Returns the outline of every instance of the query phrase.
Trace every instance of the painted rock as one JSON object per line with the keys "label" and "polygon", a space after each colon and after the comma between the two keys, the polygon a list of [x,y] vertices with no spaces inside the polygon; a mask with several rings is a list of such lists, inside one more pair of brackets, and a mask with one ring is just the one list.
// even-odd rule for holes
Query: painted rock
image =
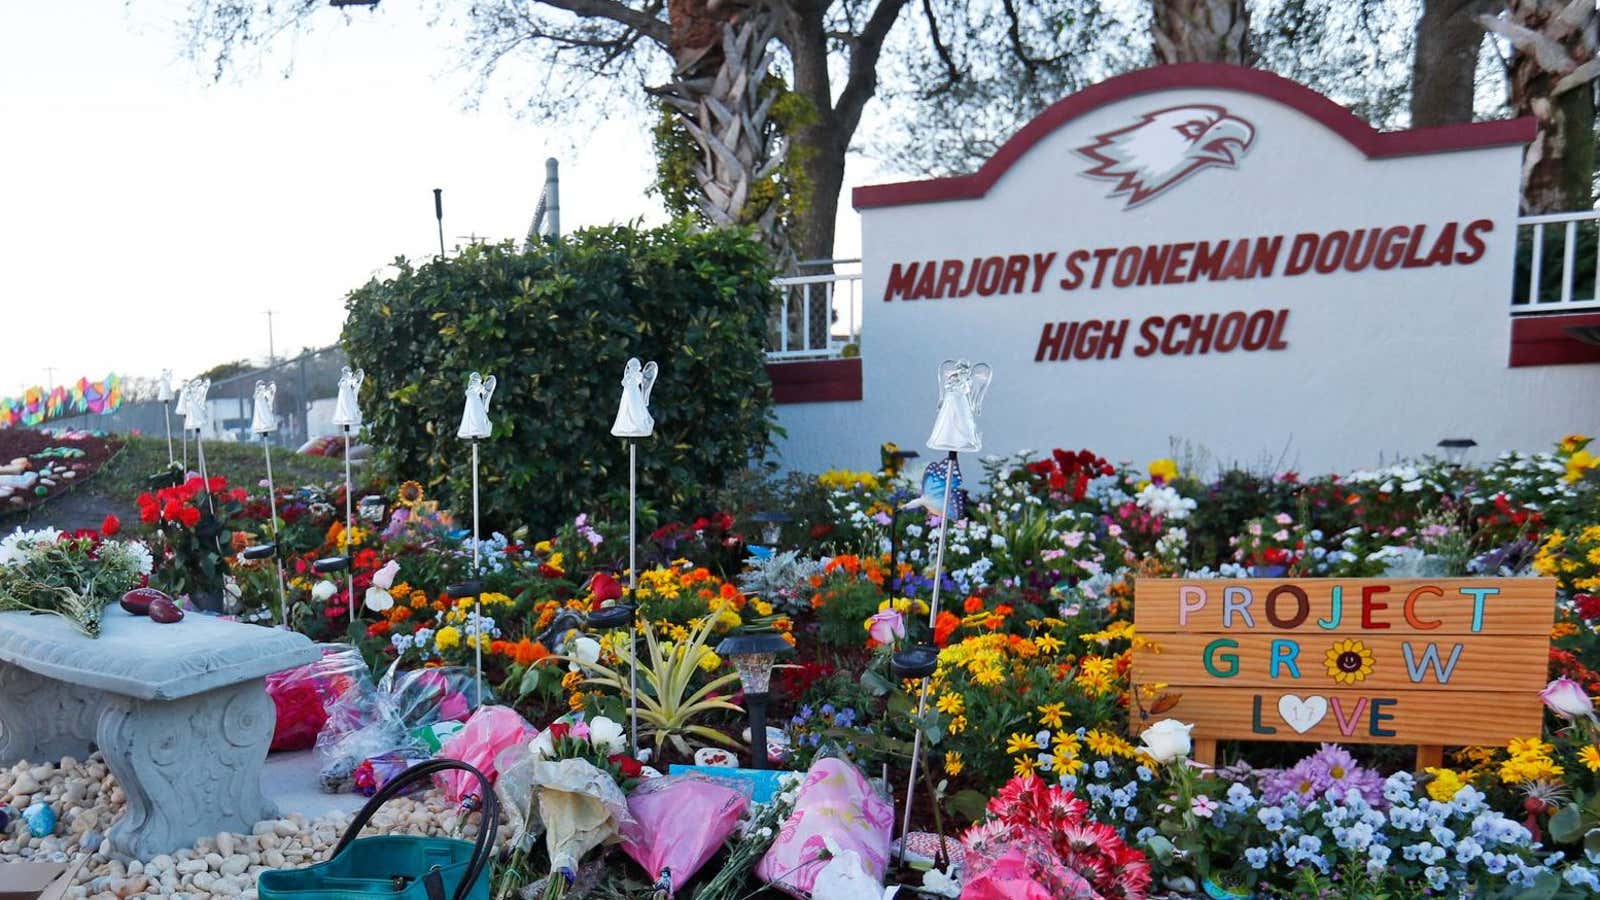
{"label": "painted rock", "polygon": [[151,620],[159,623],[166,624],[176,623],[184,618],[184,613],[171,599],[163,597],[154,600],[149,604],[148,613]]}
{"label": "painted rock", "polygon": [[163,592],[153,588],[142,587],[130,590],[122,596],[120,604],[124,610],[134,615],[148,615],[152,603],[161,600],[171,603],[171,597]]}
{"label": "painted rock", "polygon": [[50,805],[43,803],[33,803],[21,814],[28,827],[30,834],[35,837],[44,837],[54,833],[57,823],[57,815]]}

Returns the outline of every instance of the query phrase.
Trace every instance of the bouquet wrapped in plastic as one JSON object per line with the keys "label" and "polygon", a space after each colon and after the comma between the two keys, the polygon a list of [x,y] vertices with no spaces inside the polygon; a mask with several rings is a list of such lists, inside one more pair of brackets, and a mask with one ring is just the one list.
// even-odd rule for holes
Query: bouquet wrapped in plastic
{"label": "bouquet wrapped in plastic", "polygon": [[[507,706],[486,706],[474,712],[463,728],[445,742],[436,755],[440,757],[459,760],[470,764],[493,782],[498,776],[497,757],[509,747],[524,745],[537,733],[521,716]],[[465,794],[478,791],[477,779],[459,770],[451,770],[435,775],[435,783],[452,802],[459,802]]]}
{"label": "bouquet wrapped in plastic", "polygon": [[622,849],[644,868],[657,887],[673,897],[677,888],[695,875],[733,832],[750,802],[752,791],[751,783],[732,779],[719,779],[695,773],[645,780],[626,799],[632,821],[621,826]]}
{"label": "bouquet wrapped in plastic", "polygon": [[809,897],[833,844],[837,849],[854,851],[860,858],[862,869],[880,885],[887,871],[893,824],[893,808],[889,801],[879,795],[852,762],[835,757],[822,757],[813,762],[798,793],[794,808],[756,869],[757,876],[774,887],[799,898]]}
{"label": "bouquet wrapped in plastic", "polygon": [[[341,711],[348,716],[369,705],[374,690],[367,667],[358,650],[349,644],[320,644],[321,658],[306,665],[266,676],[266,689],[275,706],[276,720],[271,747],[273,751],[312,749],[330,719],[329,708],[351,692],[368,701],[342,704]],[[335,727],[352,730],[366,723],[345,720],[335,723]]]}
{"label": "bouquet wrapped in plastic", "polygon": [[[432,758],[425,753],[414,751],[394,751],[365,760],[356,767],[352,775],[354,791],[370,798],[391,781],[412,767]],[[419,783],[404,793],[414,793],[422,787]]]}
{"label": "bouquet wrapped in plastic", "polygon": [[[327,706],[329,720],[316,741],[315,750],[323,765],[319,778],[324,791],[337,792],[347,788],[354,769],[363,760],[394,751],[413,751],[427,749],[419,730],[446,721],[466,719],[473,711],[474,678],[470,670],[460,667],[433,668],[399,672],[391,666],[373,692],[348,692]],[[485,704],[493,703],[493,696],[485,691]]]}

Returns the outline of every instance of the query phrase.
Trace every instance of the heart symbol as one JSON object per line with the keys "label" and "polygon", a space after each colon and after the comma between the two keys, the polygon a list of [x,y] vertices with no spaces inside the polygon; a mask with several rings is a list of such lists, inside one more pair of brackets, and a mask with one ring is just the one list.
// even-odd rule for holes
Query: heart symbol
{"label": "heart symbol", "polygon": [[1313,695],[1303,699],[1297,695],[1287,694],[1280,697],[1278,704],[1278,711],[1285,722],[1299,734],[1304,734],[1317,725],[1328,713],[1328,701],[1324,696]]}

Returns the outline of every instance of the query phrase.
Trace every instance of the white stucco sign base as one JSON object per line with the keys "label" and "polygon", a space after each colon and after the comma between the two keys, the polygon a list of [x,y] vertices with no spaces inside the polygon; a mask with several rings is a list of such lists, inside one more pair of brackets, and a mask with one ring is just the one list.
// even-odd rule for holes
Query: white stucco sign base
{"label": "white stucco sign base", "polygon": [[1320,95],[1267,73],[1224,66],[1163,66],[1105,82],[1055,105],[1022,131],[976,174],[950,179],[859,188],[854,195],[863,230],[863,401],[783,407],[785,464],[802,469],[872,465],[881,440],[920,447],[933,419],[938,361],[954,355],[991,363],[995,374],[981,420],[986,452],[1089,447],[1110,457],[1144,461],[1167,454],[1174,437],[1204,448],[1219,462],[1271,462],[1310,472],[1346,469],[1432,451],[1441,437],[1474,437],[1479,459],[1503,449],[1542,449],[1569,431],[1593,428],[1599,411],[1600,365],[1509,368],[1509,310],[1522,151],[1534,128],[1527,119],[1381,134]]}

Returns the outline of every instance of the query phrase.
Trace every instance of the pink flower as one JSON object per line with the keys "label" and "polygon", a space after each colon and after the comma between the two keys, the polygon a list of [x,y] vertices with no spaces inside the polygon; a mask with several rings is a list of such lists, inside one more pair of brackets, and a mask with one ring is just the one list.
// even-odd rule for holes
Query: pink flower
{"label": "pink flower", "polygon": [[1191,802],[1191,810],[1197,817],[1209,819],[1218,807],[1218,802],[1207,796],[1203,795],[1196,795]]}
{"label": "pink flower", "polygon": [[1540,698],[1549,709],[1565,719],[1571,720],[1581,717],[1594,717],[1593,701],[1579,683],[1569,678],[1562,676],[1550,682],[1539,694]]}
{"label": "pink flower", "polygon": [[394,580],[398,573],[400,566],[397,560],[391,560],[372,574],[372,584],[386,591],[393,587]]}
{"label": "pink flower", "polygon": [[892,644],[898,639],[906,638],[906,631],[903,617],[901,613],[891,608],[876,613],[867,620],[867,629],[871,638],[880,644]]}

